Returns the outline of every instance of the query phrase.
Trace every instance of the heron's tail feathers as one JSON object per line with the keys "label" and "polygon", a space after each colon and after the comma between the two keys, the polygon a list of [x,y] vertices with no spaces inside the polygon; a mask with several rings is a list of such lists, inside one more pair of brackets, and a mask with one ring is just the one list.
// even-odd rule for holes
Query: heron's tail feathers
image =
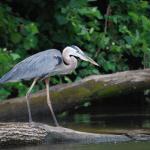
{"label": "heron's tail feathers", "polygon": [[0,78],[0,84],[4,83],[3,82]]}
{"label": "heron's tail feathers", "polygon": [[11,77],[9,72],[5,74],[0,78],[0,84],[2,84],[8,82],[10,82],[8,81],[12,78]]}
{"label": "heron's tail feathers", "polygon": [[0,84],[2,84],[6,82],[8,81],[6,80],[8,79],[4,78],[4,75],[1,79],[0,77]]}

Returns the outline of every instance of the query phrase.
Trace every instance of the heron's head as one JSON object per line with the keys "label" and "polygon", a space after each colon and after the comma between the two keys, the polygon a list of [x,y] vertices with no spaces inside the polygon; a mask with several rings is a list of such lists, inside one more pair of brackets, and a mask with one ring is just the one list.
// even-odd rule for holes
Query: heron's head
{"label": "heron's head", "polygon": [[87,61],[97,66],[98,66],[100,65],[96,63],[93,59],[89,57],[78,47],[74,45],[70,46],[69,47],[70,51],[70,55],[80,58],[82,60]]}

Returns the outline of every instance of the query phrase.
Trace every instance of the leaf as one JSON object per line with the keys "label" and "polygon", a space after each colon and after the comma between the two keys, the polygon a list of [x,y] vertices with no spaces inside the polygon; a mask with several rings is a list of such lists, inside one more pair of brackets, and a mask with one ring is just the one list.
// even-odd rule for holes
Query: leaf
{"label": "leaf", "polygon": [[12,53],[10,54],[14,61],[15,60],[16,60],[20,58],[20,55],[16,53]]}
{"label": "leaf", "polygon": [[114,71],[112,72],[116,71],[116,67],[115,63],[113,63],[109,61],[107,61],[104,65],[104,69],[107,71]]}
{"label": "leaf", "polygon": [[37,45],[38,40],[37,39],[35,36],[31,35],[29,35],[29,36],[25,38],[23,45],[26,50],[33,48],[35,48]]}
{"label": "leaf", "polygon": [[87,17],[91,17],[89,16],[94,17],[95,17],[99,19],[102,19],[103,18],[101,14],[100,15],[100,11],[98,11],[97,7],[90,7],[92,8],[88,7],[86,8],[85,6],[85,8],[81,8],[78,10],[81,15],[86,15]]}
{"label": "leaf", "polygon": [[2,101],[2,99],[8,98],[6,97],[11,94],[10,93],[9,91],[4,89],[5,88],[1,88],[0,93],[0,101]]}
{"label": "leaf", "polygon": [[59,25],[63,25],[68,23],[68,21],[65,16],[61,15],[56,15],[56,19],[59,24]]}
{"label": "leaf", "polygon": [[15,44],[19,43],[21,41],[22,37],[19,33],[12,33],[11,36],[11,41]]}
{"label": "leaf", "polygon": [[73,82],[70,80],[71,79],[66,76],[64,77],[65,81],[67,81],[69,83]]}
{"label": "leaf", "polygon": [[25,30],[29,33],[33,35],[39,33],[39,31],[35,23],[29,23],[31,24],[27,24],[25,27]]}

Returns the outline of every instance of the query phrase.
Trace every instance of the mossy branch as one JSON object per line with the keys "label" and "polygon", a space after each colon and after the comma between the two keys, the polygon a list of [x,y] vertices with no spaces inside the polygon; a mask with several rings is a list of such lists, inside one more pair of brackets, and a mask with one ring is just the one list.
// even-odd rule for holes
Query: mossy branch
{"label": "mossy branch", "polygon": [[[150,69],[145,69],[143,70],[138,70],[121,72],[105,75],[94,75],[86,78],[80,81],[68,84],[64,84],[51,87],[50,89],[51,99],[52,99],[53,107],[56,113],[59,113],[65,111],[83,103],[87,101],[91,101],[94,99],[101,100],[108,97],[115,96],[113,95],[125,94],[133,92],[140,90],[144,90],[150,87]],[[19,120],[20,118],[24,120],[23,118],[28,118],[27,111],[25,97],[20,97],[22,98],[17,98],[8,100],[1,103],[0,106],[0,120],[6,121],[11,120]],[[46,102],[46,94],[45,90],[39,92],[32,95],[31,98],[31,106],[33,118],[37,116],[39,117],[41,115],[49,114],[49,111]]]}

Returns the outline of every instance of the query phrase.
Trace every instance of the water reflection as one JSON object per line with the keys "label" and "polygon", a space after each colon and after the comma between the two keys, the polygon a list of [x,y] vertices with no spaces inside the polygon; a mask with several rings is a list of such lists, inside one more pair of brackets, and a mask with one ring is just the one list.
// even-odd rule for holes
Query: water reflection
{"label": "water reflection", "polygon": [[150,129],[150,104],[146,102],[138,96],[136,94],[135,99],[133,96],[133,99],[129,99],[128,96],[127,96],[123,98],[118,98],[107,100],[102,103],[96,102],[87,107],[81,107],[76,110],[71,111],[69,114],[64,117],[58,119],[60,120],[62,125],[68,127],[75,129],[83,130],[87,129],[86,131],[93,129],[93,132],[95,129],[97,133],[98,129],[102,130],[100,129],[139,129],[143,128]]}
{"label": "water reflection", "polygon": [[135,150],[133,149],[138,150],[149,150],[150,148],[150,142],[128,142],[130,143],[126,143],[110,144],[111,143],[103,144],[94,144],[86,145],[70,144],[66,144],[68,145],[64,144],[50,145],[44,145],[36,146],[24,147],[16,148],[6,149],[9,150]]}

